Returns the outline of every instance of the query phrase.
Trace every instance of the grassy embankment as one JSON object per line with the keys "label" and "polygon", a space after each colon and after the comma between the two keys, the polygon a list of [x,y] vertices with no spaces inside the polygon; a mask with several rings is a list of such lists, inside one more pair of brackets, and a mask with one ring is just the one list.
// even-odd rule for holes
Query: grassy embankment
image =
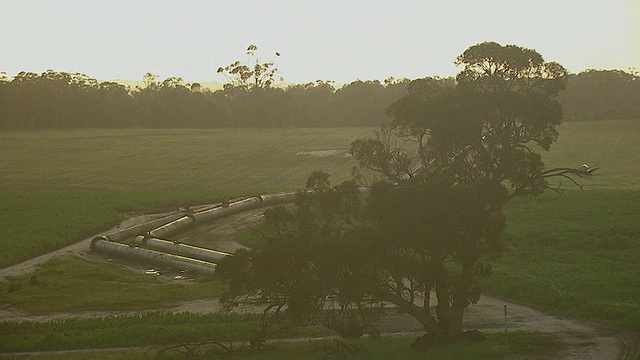
{"label": "grassy embankment", "polygon": [[[311,171],[320,168],[336,174],[337,180],[346,177],[354,160],[347,158],[311,158],[294,155],[299,151],[346,148],[351,140],[370,133],[369,129],[306,130],[156,131],[131,130],[127,131],[51,132],[0,135],[1,197],[12,201],[8,207],[3,199],[0,211],[5,218],[26,219],[22,224],[4,222],[1,248],[10,250],[19,243],[38,244],[32,248],[42,251],[57,233],[64,242],[72,242],[96,230],[114,224],[122,211],[141,211],[183,205],[208,194],[207,202],[219,197],[300,188]],[[560,195],[549,193],[537,200],[515,202],[508,208],[509,226],[507,233],[510,245],[505,255],[496,265],[496,274],[486,284],[489,291],[556,314],[611,323],[614,327],[637,331],[640,320],[638,313],[640,294],[639,236],[640,152],[640,121],[608,121],[563,124],[559,142],[545,158],[549,166],[577,166],[583,162],[598,163],[602,168],[593,176],[581,179],[586,191],[572,190]],[[74,236],[64,233],[71,223],[82,230]],[[34,335],[48,333],[38,330],[38,325],[26,325]],[[49,223],[39,230],[35,225],[41,221]],[[5,282],[1,298],[7,297]],[[15,292],[17,297],[29,285]],[[96,283],[90,277],[85,284]],[[61,218],[50,218],[57,212]]]}

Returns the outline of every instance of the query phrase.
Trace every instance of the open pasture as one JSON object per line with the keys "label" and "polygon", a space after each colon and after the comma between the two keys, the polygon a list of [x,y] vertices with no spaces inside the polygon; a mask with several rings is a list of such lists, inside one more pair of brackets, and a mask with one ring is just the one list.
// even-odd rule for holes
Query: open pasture
{"label": "open pasture", "polygon": [[[342,152],[331,153],[325,150],[346,150],[355,138],[372,135],[374,128],[323,128],[319,129],[262,129],[160,130],[156,129],[47,131],[0,133],[0,214],[5,220],[0,227],[1,267],[59,248],[114,225],[122,219],[121,213],[161,211],[187,205],[217,201],[221,198],[302,188],[308,175],[318,168],[332,174],[334,184],[348,178],[352,167],[357,166],[356,161]],[[561,125],[559,142],[544,156],[549,167],[561,166],[576,167],[585,162],[602,167],[594,175],[579,179],[586,189],[640,189],[640,121],[632,120],[573,122]],[[563,186],[571,188],[571,184],[565,180]]]}
{"label": "open pasture", "polygon": [[[557,143],[553,144],[549,152],[543,154],[543,158],[547,167],[577,167],[584,163],[592,167],[597,165],[601,168],[592,175],[583,177],[578,181],[587,189],[631,189],[640,190],[640,120],[610,120],[606,121],[576,122],[567,122],[558,127],[559,135]],[[563,185],[568,188],[572,187],[568,181],[564,180]]]}
{"label": "open pasture", "polygon": [[[0,134],[0,214],[6,219],[0,227],[0,267],[58,248],[118,223],[126,213],[163,211],[191,204],[208,203],[227,197],[301,188],[311,170],[322,169],[332,174],[334,183],[347,178],[356,160],[342,155],[314,156],[315,151],[347,149],[353,139],[372,134],[374,128],[339,129],[329,129],[135,130],[54,131]],[[601,166],[594,175],[578,179],[586,191],[580,191],[565,180],[563,184],[568,190],[561,194],[549,192],[536,200],[519,200],[508,207],[508,247],[503,258],[495,264],[495,275],[484,284],[489,293],[504,296],[552,313],[599,322],[636,332],[640,330],[639,298],[640,213],[640,120],[566,123],[560,127],[560,139],[544,157],[549,167],[561,166],[576,167],[583,163]]]}
{"label": "open pasture", "polygon": [[7,220],[0,227],[1,268],[64,246],[108,228],[120,222],[123,213],[140,212],[157,212],[176,209],[181,206],[216,202],[222,198],[303,188],[309,173],[320,168],[332,174],[335,182],[348,178],[352,167],[357,165],[354,159],[341,152],[320,152],[327,150],[346,150],[353,139],[370,134],[371,128],[338,128],[334,129],[252,129],[204,130],[86,130],[7,133],[0,134],[0,214]]}
{"label": "open pasture", "polygon": [[105,190],[144,189],[180,190],[207,189],[222,192],[239,192],[287,190],[300,188],[310,173],[318,169],[325,169],[341,180],[347,178],[355,161],[341,153],[334,155],[314,151],[348,149],[352,140],[373,133],[371,128],[321,128],[315,129],[257,129],[169,130],[145,129],[123,130],[80,130],[31,132],[0,134],[0,149],[1,189],[82,189]]}
{"label": "open pasture", "polygon": [[[54,131],[0,134],[0,213],[6,220],[0,226],[0,267],[61,247],[114,225],[132,212],[159,212],[193,204],[216,202],[221,198],[301,188],[310,172],[318,168],[331,173],[334,183],[348,177],[351,167],[357,165],[352,158],[321,151],[346,149],[355,138],[372,134],[373,129],[340,129],[158,130],[122,130]],[[570,189],[561,194],[549,192],[536,200],[518,200],[508,206],[507,250],[494,267],[496,273],[483,284],[489,294],[503,296],[555,314],[597,322],[634,332],[640,331],[640,284],[638,259],[640,251],[640,120],[566,123],[560,127],[560,139],[544,157],[549,167],[563,166],[576,167],[583,163],[602,167],[594,175],[578,179],[586,191],[580,191],[565,180],[563,186]],[[16,280],[22,287],[9,294],[10,283],[1,284],[6,302],[19,303],[24,299],[34,299],[34,288],[50,285],[95,289],[89,283],[96,270],[76,269],[86,275],[76,276],[68,269],[51,278],[43,275],[36,286],[29,285],[29,276]],[[171,295],[174,285],[154,285],[152,279],[127,283],[129,275],[118,274],[108,266],[105,271],[122,291],[138,291],[151,285],[165,299],[208,297],[215,292],[216,283],[191,285],[179,294]],[[71,306],[90,309],[97,306],[106,310],[112,306],[100,301],[101,291],[89,298],[80,293],[69,293]],[[31,313],[65,311],[47,297],[46,303],[34,300],[22,309]],[[47,263],[39,272],[54,271],[56,266],[76,266],[77,261]],[[49,333],[43,325],[24,323],[30,333]],[[121,318],[138,326],[146,326],[147,318]],[[515,352],[519,353],[533,342],[528,338]],[[136,309],[124,303],[112,308],[117,310]],[[89,326],[97,328],[100,320],[88,319]],[[115,333],[112,329],[104,329],[109,336]],[[34,349],[29,341],[23,349]]]}
{"label": "open pasture", "polygon": [[[300,188],[312,170],[322,169],[332,174],[334,182],[346,179],[356,162],[342,152],[329,152],[325,150],[346,150],[355,138],[373,135],[374,128],[304,128],[300,129],[239,129],[185,130],[181,129],[83,130],[0,133],[0,189],[49,190],[57,189],[124,190],[158,189],[163,190],[214,190],[220,192],[238,192],[290,190]],[[612,120],[611,121],[571,122],[561,125],[559,140],[544,157],[548,167],[577,167],[583,163],[602,167],[595,175],[581,181],[588,188],[640,188],[640,120]]]}

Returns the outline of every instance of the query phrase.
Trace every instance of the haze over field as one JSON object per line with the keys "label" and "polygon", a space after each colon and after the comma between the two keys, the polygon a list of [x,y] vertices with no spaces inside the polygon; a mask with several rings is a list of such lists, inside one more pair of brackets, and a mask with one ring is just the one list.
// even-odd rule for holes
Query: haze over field
{"label": "haze over field", "polygon": [[265,60],[270,60],[275,51],[281,52],[278,65],[286,82],[303,83],[319,79],[347,83],[356,79],[415,78],[434,75],[449,76],[458,72],[452,61],[469,46],[487,40],[537,49],[547,60],[558,61],[573,73],[589,68],[627,70],[631,67],[640,68],[640,3],[636,0],[540,0],[525,6],[504,0],[442,2],[409,0],[300,1],[284,0],[199,1],[137,0],[132,1],[24,0],[3,3],[0,30],[5,35],[0,45],[3,54],[0,69],[10,77],[21,71],[43,72],[48,69],[67,72],[80,72],[101,80],[121,79],[140,80],[145,72],[157,74],[160,79],[178,75],[188,82],[227,81],[214,70],[238,59],[244,60],[244,51],[249,44],[256,44]]}

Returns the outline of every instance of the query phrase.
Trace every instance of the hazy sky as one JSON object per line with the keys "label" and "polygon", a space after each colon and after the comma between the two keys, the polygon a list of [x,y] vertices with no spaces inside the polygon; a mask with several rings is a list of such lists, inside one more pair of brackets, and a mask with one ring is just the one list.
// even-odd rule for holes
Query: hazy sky
{"label": "hazy sky", "polygon": [[640,70],[640,0],[450,0],[440,1],[418,0],[250,0],[209,1],[189,0],[39,0],[0,0],[0,69],[10,77],[23,70],[40,73],[47,69],[69,72],[80,72],[101,80],[119,79],[140,80],[145,72],[157,73],[161,79],[179,75],[189,82],[226,81],[215,70],[238,59],[246,60],[245,49],[250,44],[256,44],[263,60],[270,60],[276,50],[282,54],[277,63],[286,81],[302,83],[319,79],[347,83],[356,79],[415,78],[433,75],[455,75],[459,70],[452,64],[456,57],[471,45],[485,41],[513,44],[536,49],[548,60],[557,61],[574,73],[588,68],[628,70],[629,66]]}

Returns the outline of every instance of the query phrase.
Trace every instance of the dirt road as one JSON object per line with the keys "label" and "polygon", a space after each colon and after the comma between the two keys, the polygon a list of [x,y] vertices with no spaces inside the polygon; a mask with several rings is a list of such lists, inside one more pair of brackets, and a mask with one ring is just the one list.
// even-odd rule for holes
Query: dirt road
{"label": "dirt road", "polygon": [[[465,315],[465,328],[483,331],[535,331],[555,334],[567,344],[561,359],[601,360],[612,359],[633,359],[637,357],[638,342],[623,334],[616,334],[596,326],[568,319],[559,318],[533,309],[504,300],[484,295],[477,304],[469,307]],[[177,239],[183,242],[213,248],[218,250],[232,252],[243,246],[237,243],[237,238],[242,230],[259,221],[264,210],[260,209],[230,216],[199,227],[179,235]],[[73,245],[16,265],[0,270],[0,281],[12,276],[22,275],[34,271],[38,265],[54,257],[69,256],[87,256],[92,237]],[[0,313],[0,321],[18,321],[22,320],[43,321],[113,315],[111,312],[82,312],[36,316],[31,316],[21,313],[15,309],[2,309]],[[408,315],[395,314],[384,318],[380,324],[384,332],[420,332],[420,325]],[[176,313],[186,311],[199,314],[217,312],[221,308],[216,300],[202,300],[182,304],[175,307],[164,309],[164,311]],[[136,217],[127,220],[115,228],[105,232],[103,234],[166,215],[162,214]],[[505,304],[507,308],[506,319],[504,312]]]}

